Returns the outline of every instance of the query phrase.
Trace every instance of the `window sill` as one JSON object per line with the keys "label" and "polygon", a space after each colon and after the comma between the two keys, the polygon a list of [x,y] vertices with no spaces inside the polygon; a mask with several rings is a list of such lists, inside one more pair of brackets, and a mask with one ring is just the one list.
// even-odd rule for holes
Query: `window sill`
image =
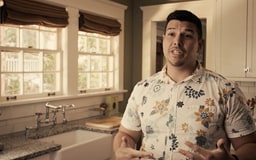
{"label": "window sill", "polygon": [[83,98],[100,97],[108,96],[113,95],[122,95],[128,91],[126,90],[111,90],[109,91],[94,92],[75,95],[64,95],[56,96],[41,98],[23,99],[22,100],[18,99],[19,100],[14,100],[2,102],[0,102],[0,108],[3,107],[7,107],[21,105],[32,104],[36,103],[40,103],[52,101],[67,100],[74,100]]}

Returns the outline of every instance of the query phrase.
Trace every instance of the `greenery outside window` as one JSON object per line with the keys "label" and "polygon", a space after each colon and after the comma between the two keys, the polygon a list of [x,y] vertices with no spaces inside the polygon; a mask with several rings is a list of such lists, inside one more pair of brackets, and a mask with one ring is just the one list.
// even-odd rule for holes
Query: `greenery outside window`
{"label": "greenery outside window", "polygon": [[50,28],[37,25],[29,25],[25,26],[19,25],[4,25],[4,24],[0,26],[0,46],[1,50],[0,54],[1,66],[0,64],[1,82],[1,99],[8,99],[18,96],[21,98],[38,97],[44,97],[52,94],[48,93],[53,93],[55,94],[61,91],[60,89],[61,84],[60,79],[61,75],[60,64],[61,53],[59,45],[59,35],[60,29],[54,28]]}
{"label": "greenery outside window", "polygon": [[79,51],[78,58],[78,90],[82,93],[89,91],[106,90],[113,89],[114,85],[114,69],[115,55],[113,51],[115,42],[115,37],[102,35],[95,33],[91,33],[79,31],[78,36],[78,53]]}

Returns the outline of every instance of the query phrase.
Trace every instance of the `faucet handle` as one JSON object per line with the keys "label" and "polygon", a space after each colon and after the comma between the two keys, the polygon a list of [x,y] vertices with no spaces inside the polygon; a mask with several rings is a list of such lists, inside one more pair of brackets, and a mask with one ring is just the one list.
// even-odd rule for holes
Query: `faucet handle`
{"label": "faucet handle", "polygon": [[41,112],[36,112],[35,115],[39,117],[44,113]]}
{"label": "faucet handle", "polygon": [[28,139],[30,135],[30,130],[32,130],[34,128],[30,126],[31,127],[25,126],[25,138]]}
{"label": "faucet handle", "polygon": [[74,108],[76,106],[73,104],[68,104],[70,105],[66,104],[65,105],[61,105],[63,109],[64,108]]}
{"label": "faucet handle", "polygon": [[38,121],[40,121],[41,115],[44,113],[40,112],[36,112],[35,114],[37,122]]}

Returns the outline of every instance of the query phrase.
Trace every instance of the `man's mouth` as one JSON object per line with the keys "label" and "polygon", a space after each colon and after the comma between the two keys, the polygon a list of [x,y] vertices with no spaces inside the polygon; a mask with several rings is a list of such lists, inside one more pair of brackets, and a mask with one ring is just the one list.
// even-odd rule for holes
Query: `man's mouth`
{"label": "man's mouth", "polygon": [[172,54],[177,55],[183,54],[182,50],[175,48],[176,49],[171,49],[169,50]]}

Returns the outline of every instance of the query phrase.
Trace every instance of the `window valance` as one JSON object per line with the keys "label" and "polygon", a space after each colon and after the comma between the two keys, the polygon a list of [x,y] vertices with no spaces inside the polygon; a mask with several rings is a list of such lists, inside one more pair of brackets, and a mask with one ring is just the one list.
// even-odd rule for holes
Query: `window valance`
{"label": "window valance", "polygon": [[118,35],[121,31],[121,24],[116,20],[103,17],[86,13],[84,13],[80,12],[79,23],[79,30],[82,31],[101,34],[103,35],[114,36]]}
{"label": "window valance", "polygon": [[5,5],[0,8],[1,18],[1,23],[4,24],[25,25],[41,25],[49,27],[66,27],[68,24],[68,14],[65,8],[35,1],[31,0],[4,0],[4,4]]}

